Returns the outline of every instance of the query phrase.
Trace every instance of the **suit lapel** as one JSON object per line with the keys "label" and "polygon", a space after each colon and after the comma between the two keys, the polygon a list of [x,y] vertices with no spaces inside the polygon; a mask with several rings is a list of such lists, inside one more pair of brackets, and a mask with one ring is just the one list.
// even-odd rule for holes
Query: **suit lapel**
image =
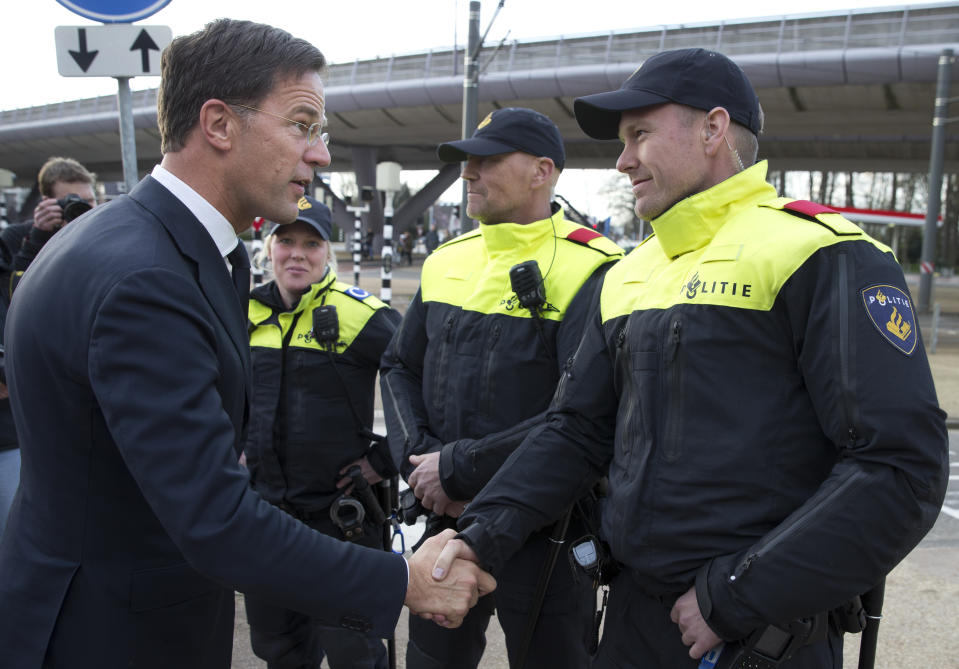
{"label": "suit lapel", "polygon": [[[199,287],[226,330],[242,361],[246,377],[250,378],[251,373],[247,327],[247,314],[242,314],[229,271],[213,240],[200,222],[184,204],[156,180],[147,176],[131,191],[130,196],[157,217],[181,252],[196,264]],[[247,383],[247,399],[251,389]]]}

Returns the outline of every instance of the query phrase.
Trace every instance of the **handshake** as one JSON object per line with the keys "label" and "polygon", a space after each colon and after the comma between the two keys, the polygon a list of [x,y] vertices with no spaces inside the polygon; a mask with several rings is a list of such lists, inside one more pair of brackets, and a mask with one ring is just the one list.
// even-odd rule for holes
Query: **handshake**
{"label": "handshake", "polygon": [[465,542],[452,539],[457,534],[454,530],[448,529],[426,540],[409,560],[409,583],[404,604],[414,613],[447,628],[458,627],[470,608],[476,604],[479,597],[492,592],[496,586],[495,579],[476,564],[477,556]]}

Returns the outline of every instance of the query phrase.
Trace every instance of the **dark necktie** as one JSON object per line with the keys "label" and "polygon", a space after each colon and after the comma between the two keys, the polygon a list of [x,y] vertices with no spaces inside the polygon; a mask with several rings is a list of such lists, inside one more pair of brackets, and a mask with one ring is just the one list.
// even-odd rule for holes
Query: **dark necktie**
{"label": "dark necktie", "polygon": [[246,248],[242,240],[238,240],[236,247],[226,256],[231,265],[232,271],[232,278],[243,316],[247,317],[250,285],[250,263]]}

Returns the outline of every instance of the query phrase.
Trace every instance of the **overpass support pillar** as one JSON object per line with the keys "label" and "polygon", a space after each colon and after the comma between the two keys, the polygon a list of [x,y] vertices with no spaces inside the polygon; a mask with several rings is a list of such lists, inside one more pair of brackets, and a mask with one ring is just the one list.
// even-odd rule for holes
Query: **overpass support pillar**
{"label": "overpass support pillar", "polygon": [[953,119],[948,119],[948,112],[951,70],[954,60],[953,49],[943,49],[939,59],[937,89],[933,122],[929,179],[929,196],[923,238],[920,266],[920,280],[919,313],[929,313],[932,292],[938,220],[941,208],[941,198],[946,130],[945,125]]}
{"label": "overpass support pillar", "polygon": [[[359,193],[365,185],[376,190],[377,147],[353,147],[351,151],[355,177]],[[384,212],[381,197],[374,197],[370,203],[369,212],[363,214],[365,231],[373,230],[375,237],[373,248],[379,248],[382,243],[382,234],[384,218]]]}

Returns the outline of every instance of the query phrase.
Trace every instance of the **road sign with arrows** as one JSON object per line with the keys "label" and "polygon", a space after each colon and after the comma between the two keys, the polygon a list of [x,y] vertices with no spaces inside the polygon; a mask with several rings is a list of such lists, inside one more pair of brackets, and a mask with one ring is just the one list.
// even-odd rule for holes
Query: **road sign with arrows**
{"label": "road sign with arrows", "polygon": [[166,26],[145,26],[118,23],[99,26],[57,26],[55,30],[58,70],[61,75],[70,77],[91,76],[127,77],[144,76],[160,76],[160,52],[172,41],[172,30]]}

